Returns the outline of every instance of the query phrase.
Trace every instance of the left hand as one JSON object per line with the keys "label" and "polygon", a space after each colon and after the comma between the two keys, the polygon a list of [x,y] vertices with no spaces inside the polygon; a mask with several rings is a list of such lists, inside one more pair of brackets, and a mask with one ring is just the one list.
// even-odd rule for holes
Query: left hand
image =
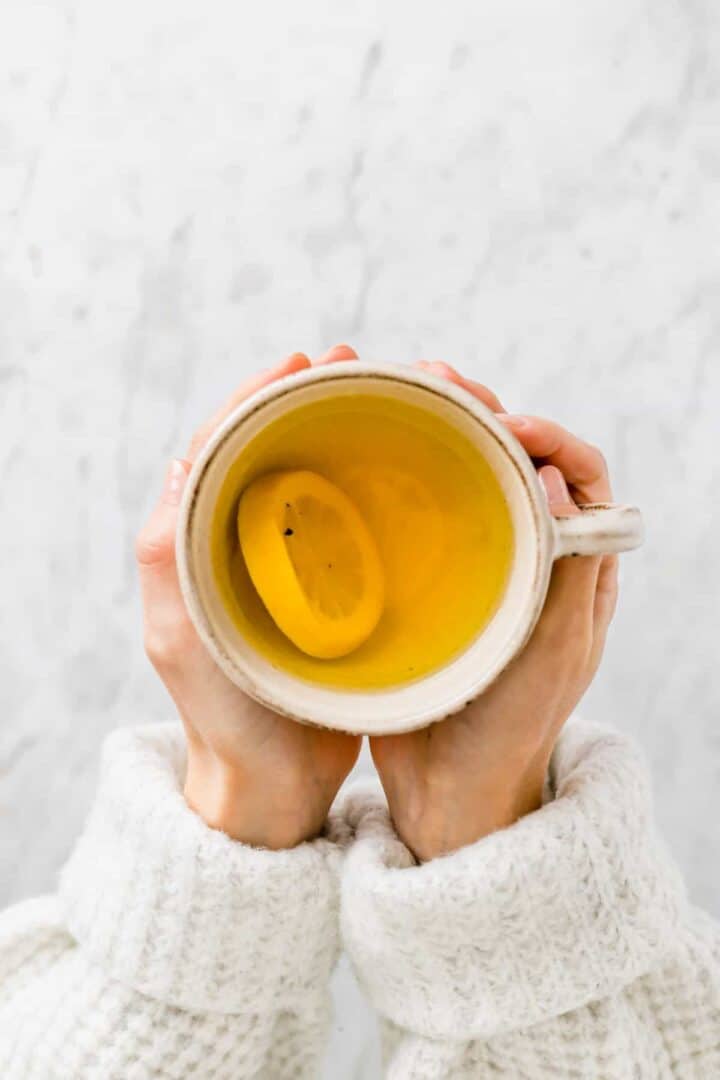
{"label": "left hand", "polygon": [[[598,668],[617,597],[617,557],[560,558],[555,564],[543,613],[525,649],[481,696],[457,714],[418,732],[371,738],[371,749],[398,835],[420,860],[427,860],[473,842],[538,808],[552,750],[561,728],[585,692]],[[497,398],[484,386],[464,379],[446,364],[423,365],[464,387],[492,408],[533,458],[542,462],[539,472],[553,515],[579,514],[576,503],[609,501],[611,495],[606,463],[600,452],[550,421],[534,417],[515,417],[505,414]]]}
{"label": "left hand", "polygon": [[[331,803],[358,756],[361,740],[357,736],[301,725],[251,699],[225,676],[205,649],[187,613],[180,588],[175,558],[175,536],[181,495],[191,463],[219,423],[247,396],[277,379],[309,368],[310,360],[298,352],[283,363],[245,383],[194,437],[186,459],[174,462],[164,489],[136,544],[144,612],[145,643],[148,656],[175,703],[187,736],[188,758],[184,792],[187,803],[211,826],[246,844],[274,849],[292,847],[319,834],[323,826]],[[353,349],[338,345],[315,363],[326,363],[356,358]]]}

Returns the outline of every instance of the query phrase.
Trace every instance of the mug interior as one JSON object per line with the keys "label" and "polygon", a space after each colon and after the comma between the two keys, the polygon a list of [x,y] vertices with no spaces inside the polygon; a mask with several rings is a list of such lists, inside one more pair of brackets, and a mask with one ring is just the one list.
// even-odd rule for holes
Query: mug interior
{"label": "mug interior", "polygon": [[[227,675],[262,703],[299,720],[341,730],[371,734],[385,734],[416,729],[457,711],[491,682],[523,644],[533,626],[545,596],[551,561],[551,531],[532,463],[486,406],[458,387],[429,374],[398,367],[351,364],[311,371],[273,385],[242,407],[219,429],[201,454],[190,477],[181,509],[178,537],[178,567],[187,606],[203,640]],[[378,690],[340,689],[308,682],[273,665],[240,634],[219,593],[211,559],[210,531],[213,514],[224,479],[233,464],[259,431],[287,412],[327,397],[360,394],[392,397],[429,411],[457,429],[487,461],[498,480],[510,512],[514,536],[514,549],[502,603],[467,648],[443,667],[412,682]]]}

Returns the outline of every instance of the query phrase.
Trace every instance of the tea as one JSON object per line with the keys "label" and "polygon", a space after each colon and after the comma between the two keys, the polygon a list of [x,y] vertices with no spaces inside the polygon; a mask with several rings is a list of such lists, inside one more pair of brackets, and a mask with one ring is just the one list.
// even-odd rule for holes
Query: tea
{"label": "tea", "polygon": [[[269,423],[245,448],[227,474],[214,509],[210,539],[214,575],[222,600],[241,634],[275,666],[310,682],[349,689],[379,689],[407,683],[445,665],[472,642],[488,623],[502,598],[513,556],[513,533],[509,508],[492,469],[471,443],[445,420],[409,402],[373,394],[330,397],[300,407]],[[353,503],[371,534],[381,562],[384,587],[381,615],[368,637],[345,655],[328,658],[310,655],[283,633],[256,590],[239,542],[237,518],[240,497],[258,477],[304,470],[327,480]],[[333,583],[330,564],[322,586],[326,592]]]}

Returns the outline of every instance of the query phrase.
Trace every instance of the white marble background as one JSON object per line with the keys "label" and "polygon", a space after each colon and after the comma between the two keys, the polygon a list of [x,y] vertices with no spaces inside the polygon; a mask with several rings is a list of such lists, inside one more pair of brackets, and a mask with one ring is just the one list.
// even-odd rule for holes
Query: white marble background
{"label": "white marble background", "polygon": [[[348,339],[366,359],[448,358],[495,388],[510,409],[552,414],[605,449],[620,497],[643,504],[648,544],[624,561],[623,598],[605,664],[584,711],[634,732],[645,746],[656,779],[658,819],[698,901],[720,915],[718,602],[720,597],[718,410],[720,403],[720,8],[711,0],[467,0],[445,3],[310,0],[258,5],[192,0],[130,2],[6,0],[0,13],[0,574],[0,847],[3,901],[50,889],[89,803],[102,736],[117,725],[167,717],[171,711],[142,654],[132,543],[171,454],[181,452],[194,425],[247,373],[296,349],[312,352]],[[345,973],[339,976],[339,1017],[328,1069],[332,1078],[377,1076],[369,1022]]]}

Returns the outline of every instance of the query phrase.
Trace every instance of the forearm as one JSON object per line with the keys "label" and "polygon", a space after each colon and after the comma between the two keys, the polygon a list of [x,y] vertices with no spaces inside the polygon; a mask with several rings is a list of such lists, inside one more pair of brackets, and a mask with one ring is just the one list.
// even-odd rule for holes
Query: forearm
{"label": "forearm", "polygon": [[39,922],[10,911],[0,922],[0,1074],[30,1080],[130,1075],[131,1066],[148,1078],[169,1070],[184,1076],[199,1068],[220,1080],[261,1075],[314,1077],[329,1021],[329,980],[338,950],[337,912],[339,848],[329,822],[328,837],[281,852],[254,849],[208,827],[183,800],[184,756],[182,736],[172,727],[116,732],[106,748],[98,797],[84,832],[62,876],[60,895]]}
{"label": "forearm", "polygon": [[[571,1071],[570,1055],[587,1061],[591,1075],[624,1076],[630,1062],[643,1075],[654,1075],[654,1048],[681,1015],[688,1036],[678,1043],[678,1053],[690,1052],[701,1031],[706,1046],[701,1059],[709,1076],[720,1052],[720,974],[713,959],[711,974],[702,969],[692,937],[692,917],[677,873],[654,835],[647,776],[635,749],[621,736],[573,724],[561,737],[552,765],[556,796],[539,810],[449,854],[418,865],[395,832],[383,805],[368,795],[349,800],[348,812],[357,836],[344,866],[341,919],[344,941],[368,995],[383,1020],[397,1074],[437,1078],[494,1073],[504,1077]],[[604,1055],[610,1042],[621,1056],[606,1068]]]}

